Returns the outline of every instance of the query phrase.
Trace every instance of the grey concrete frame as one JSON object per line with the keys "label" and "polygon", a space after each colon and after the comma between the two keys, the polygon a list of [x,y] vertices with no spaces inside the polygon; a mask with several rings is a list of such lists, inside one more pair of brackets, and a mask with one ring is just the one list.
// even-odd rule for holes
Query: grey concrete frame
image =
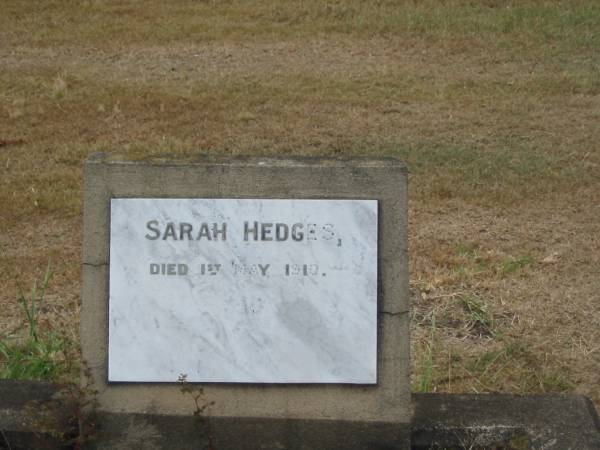
{"label": "grey concrete frame", "polygon": [[212,159],[176,159],[166,158],[134,162],[104,154],[96,154],[85,163],[85,182],[83,276],[81,322],[82,355],[91,386],[98,391],[98,407],[100,411],[119,413],[147,413],[189,415],[195,410],[193,398],[175,383],[107,383],[110,198],[228,198],[375,199],[379,201],[378,359],[378,383],[371,386],[320,384],[273,385],[204,383],[197,385],[205,390],[201,402],[215,402],[205,413],[211,417],[322,420],[406,424],[410,422],[408,263],[407,244],[407,171],[402,163],[394,159],[353,159],[349,160],[300,158],[292,159],[252,158]]}

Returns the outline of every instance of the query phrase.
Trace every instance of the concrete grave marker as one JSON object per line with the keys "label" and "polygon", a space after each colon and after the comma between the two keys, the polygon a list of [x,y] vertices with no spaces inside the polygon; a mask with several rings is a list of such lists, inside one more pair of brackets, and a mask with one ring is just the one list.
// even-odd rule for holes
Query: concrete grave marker
{"label": "concrete grave marker", "polygon": [[[397,160],[265,159],[201,159],[193,161],[173,159],[133,162],[98,154],[85,163],[84,255],[81,330],[83,360],[88,368],[85,379],[97,390],[97,410],[105,424],[121,424],[120,414],[143,414],[158,417],[153,426],[168,434],[176,417],[191,417],[196,403],[177,381],[182,374],[194,388],[201,388],[216,448],[328,448],[408,448],[410,414],[406,170]],[[95,447],[108,449],[119,442],[100,439]]]}

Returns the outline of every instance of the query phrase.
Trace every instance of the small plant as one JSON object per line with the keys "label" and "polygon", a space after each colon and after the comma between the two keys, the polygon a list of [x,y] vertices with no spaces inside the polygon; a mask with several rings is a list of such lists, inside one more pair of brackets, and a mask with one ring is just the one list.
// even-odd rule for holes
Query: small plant
{"label": "small plant", "polygon": [[188,394],[192,396],[195,406],[193,413],[195,419],[199,430],[207,440],[207,450],[215,450],[213,431],[212,433],[211,424],[207,417],[204,416],[205,410],[216,403],[213,401],[207,402],[202,400],[204,393],[203,387],[193,387],[187,380],[187,374],[179,374],[178,380],[177,380],[181,387],[180,390],[183,394]]}
{"label": "small plant", "polygon": [[209,402],[201,402],[201,400],[204,395],[204,390],[201,388],[195,388],[191,386],[187,380],[187,374],[180,374],[177,381],[181,386],[180,391],[183,393],[190,394],[194,401],[195,405],[194,416],[201,417],[207,408],[214,405],[215,401]]}
{"label": "small plant", "polygon": [[49,262],[40,287],[35,281],[28,298],[19,288],[19,295],[18,299],[24,315],[28,329],[28,334],[25,340],[12,336],[0,339],[0,379],[31,379],[57,381],[66,374],[71,372],[73,368],[68,353],[72,345],[70,341],[59,333],[51,330],[41,332],[39,328],[39,316],[40,306],[44,300],[45,293],[53,273]]}
{"label": "small plant", "polygon": [[65,74],[58,74],[54,80],[50,88],[52,98],[59,99],[63,98],[67,90],[67,86],[68,86]]}
{"label": "small plant", "polygon": [[49,261],[40,290],[37,289],[37,281],[34,281],[30,296],[30,298],[27,298],[19,286],[19,296],[18,300],[21,306],[28,323],[29,331],[29,336],[34,342],[38,342],[38,323],[39,305],[44,299],[46,289],[53,274],[50,263]]}
{"label": "small plant", "polygon": [[478,244],[474,242],[462,242],[458,244],[457,248],[457,252],[459,256],[465,256],[472,257],[476,256],[476,255],[478,248]]}
{"label": "small plant", "polygon": [[458,266],[455,270],[456,275],[461,279],[467,279],[469,275],[467,268],[464,266]]}
{"label": "small plant", "polygon": [[469,364],[469,371],[474,378],[478,385],[483,387],[484,389],[488,389],[488,386],[493,386],[496,377],[506,365],[510,363],[510,359],[506,350],[507,349],[501,349],[497,350],[488,350],[479,356]]}
{"label": "small plant", "polygon": [[67,345],[64,338],[53,333],[49,333],[43,340],[36,341],[28,340],[23,344],[19,345],[0,341],[0,379],[27,379],[50,380],[55,381],[70,370],[69,364],[64,356],[64,351]]}
{"label": "small plant", "polygon": [[457,266],[455,270],[456,275],[461,279],[469,282],[471,278],[479,276],[485,273],[489,268],[489,262],[488,258],[481,250],[480,246],[474,242],[463,242],[458,244],[456,252],[458,256]]}
{"label": "small plant", "polygon": [[460,298],[460,301],[467,315],[467,319],[469,323],[469,329],[480,335],[488,336],[492,336],[495,334],[494,327],[494,317],[489,311],[483,300],[474,296],[465,295]]}

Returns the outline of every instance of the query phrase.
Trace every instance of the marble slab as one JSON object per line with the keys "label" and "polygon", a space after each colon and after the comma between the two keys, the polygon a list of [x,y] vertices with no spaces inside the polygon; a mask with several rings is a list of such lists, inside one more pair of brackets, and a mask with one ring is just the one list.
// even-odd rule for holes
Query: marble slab
{"label": "marble slab", "polygon": [[112,382],[176,382],[182,374],[191,382],[256,383],[333,383],[374,384],[377,379],[377,241],[378,207],[377,200],[170,199],[111,199],[108,380]]}

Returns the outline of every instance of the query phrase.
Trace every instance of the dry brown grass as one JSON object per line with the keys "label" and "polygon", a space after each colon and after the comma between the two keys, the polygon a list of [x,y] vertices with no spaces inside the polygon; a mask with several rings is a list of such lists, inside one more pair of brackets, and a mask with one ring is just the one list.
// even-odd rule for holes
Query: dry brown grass
{"label": "dry brown grass", "polygon": [[5,0],[0,18],[0,201],[0,334],[10,332],[22,323],[16,301],[17,283],[28,288],[52,257],[56,271],[44,317],[48,325],[77,333],[81,239],[82,162],[91,151],[106,150],[138,157],[161,153],[393,155],[406,159],[410,168],[410,245],[413,304],[412,357],[415,389],[425,383],[430,390],[457,392],[580,392],[591,396],[600,406],[600,384],[596,373],[600,363],[600,126],[600,64],[596,55],[600,40],[600,7],[594,1],[376,2],[264,2],[56,0],[44,2]]}

